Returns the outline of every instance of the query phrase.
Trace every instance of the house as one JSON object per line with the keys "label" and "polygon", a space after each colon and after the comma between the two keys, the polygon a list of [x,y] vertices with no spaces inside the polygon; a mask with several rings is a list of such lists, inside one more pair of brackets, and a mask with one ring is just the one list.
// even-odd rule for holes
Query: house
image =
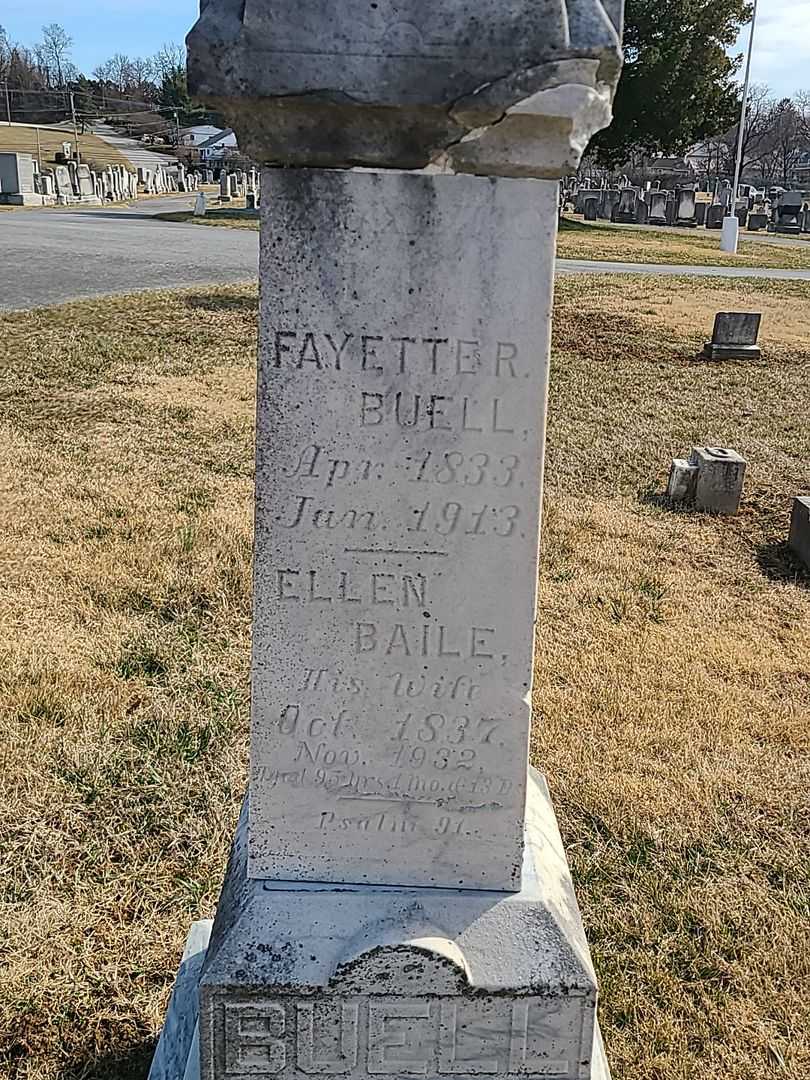
{"label": "house", "polygon": [[238,151],[238,145],[236,135],[232,129],[224,129],[219,131],[197,146],[200,156],[200,160],[204,162],[218,161],[229,154]]}
{"label": "house", "polygon": [[218,126],[207,124],[205,125],[199,125],[181,129],[180,133],[180,145],[191,147],[198,147],[216,135],[220,133],[221,129]]}

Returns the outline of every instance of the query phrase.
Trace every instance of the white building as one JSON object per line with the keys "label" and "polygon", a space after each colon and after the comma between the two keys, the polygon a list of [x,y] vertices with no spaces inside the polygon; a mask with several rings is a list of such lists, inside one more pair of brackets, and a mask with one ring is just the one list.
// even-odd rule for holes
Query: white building
{"label": "white building", "polygon": [[217,126],[208,124],[210,125],[199,125],[182,129],[180,132],[180,144],[184,146],[193,147],[198,147],[214,136],[220,133],[222,129]]}
{"label": "white building", "polygon": [[218,131],[208,139],[197,145],[201,161],[209,162],[220,160],[230,152],[238,151],[237,137],[231,128]]}

